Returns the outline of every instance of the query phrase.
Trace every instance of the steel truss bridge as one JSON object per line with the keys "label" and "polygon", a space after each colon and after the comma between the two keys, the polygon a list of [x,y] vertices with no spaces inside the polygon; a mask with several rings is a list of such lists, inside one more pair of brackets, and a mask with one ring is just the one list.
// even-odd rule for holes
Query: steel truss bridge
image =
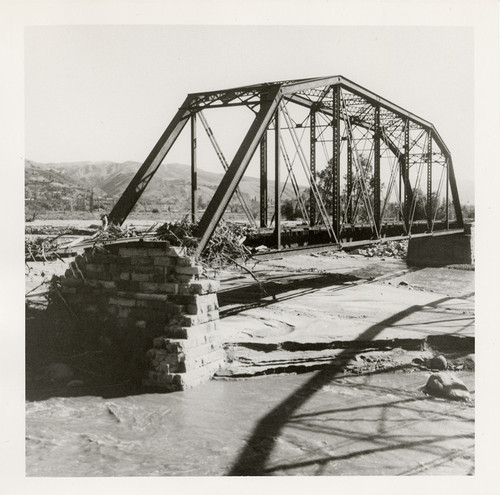
{"label": "steel truss bridge", "polygon": [[[197,221],[197,120],[201,123],[226,173],[198,222],[199,254],[203,251],[233,196],[239,200],[250,224],[260,229],[254,243],[267,245],[278,250],[300,246],[343,246],[362,241],[414,235],[431,235],[437,231],[454,232],[464,227],[451,154],[433,124],[341,76],[334,76],[267,83],[224,90],[189,94],[161,137],[108,216],[111,223],[121,225],[131,211],[185,126],[190,122],[191,164],[191,219]],[[253,120],[230,163],[226,159],[205,114],[212,108],[245,107],[254,113]],[[260,160],[260,181],[259,218],[255,218],[238,186],[254,155]],[[293,228],[282,225],[281,204],[285,186],[293,189],[304,224]],[[273,216],[268,218],[268,157],[269,153],[274,166],[274,189],[269,196],[274,199]],[[319,186],[317,165],[322,152],[328,168],[323,174],[323,184],[328,184],[327,195]],[[298,171],[308,181],[308,198],[297,181]]]}

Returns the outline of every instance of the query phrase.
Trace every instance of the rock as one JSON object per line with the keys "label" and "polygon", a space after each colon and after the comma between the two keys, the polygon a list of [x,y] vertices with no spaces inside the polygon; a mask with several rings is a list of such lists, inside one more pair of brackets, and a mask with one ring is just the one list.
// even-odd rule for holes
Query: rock
{"label": "rock", "polygon": [[473,370],[475,369],[475,358],[474,354],[467,354],[469,355],[459,357],[452,360],[449,366],[449,369],[453,369],[458,370],[462,369]]}
{"label": "rock", "polygon": [[406,281],[402,280],[403,281],[400,281],[398,285],[401,286],[409,286],[409,285]]}
{"label": "rock", "polygon": [[437,373],[430,376],[425,387],[425,392],[431,395],[452,400],[468,401],[472,400],[470,394],[464,383],[454,375],[449,373]]}
{"label": "rock", "polygon": [[438,355],[430,359],[428,363],[428,367],[431,369],[442,370],[446,370],[448,366],[447,367],[447,362],[446,358],[442,355]]}
{"label": "rock", "polygon": [[475,354],[473,353],[466,355],[464,360],[473,365],[475,365]]}
{"label": "rock", "polygon": [[254,252],[264,252],[269,250],[269,248],[268,247],[264,245],[261,245],[254,248]]}
{"label": "rock", "polygon": [[70,366],[64,363],[57,362],[53,362],[48,365],[46,369],[46,375],[49,380],[53,382],[66,383],[70,381],[73,377],[74,373]]}
{"label": "rock", "polygon": [[421,358],[417,358],[419,357],[412,359],[412,364],[418,365],[419,366],[423,366],[425,365],[425,361]]}

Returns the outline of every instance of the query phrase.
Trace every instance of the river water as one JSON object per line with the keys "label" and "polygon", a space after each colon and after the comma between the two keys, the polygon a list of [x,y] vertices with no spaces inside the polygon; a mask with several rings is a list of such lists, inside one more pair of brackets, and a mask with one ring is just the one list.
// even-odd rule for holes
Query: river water
{"label": "river water", "polygon": [[[427,373],[395,373],[350,377],[335,377],[321,372],[300,375],[272,376],[235,381],[212,381],[186,392],[126,396],[110,399],[97,396],[55,397],[45,400],[28,402],[26,406],[26,475],[31,476],[166,476],[248,474],[358,475],[391,474],[469,474],[473,470],[474,410],[472,404],[454,403],[427,397],[418,389],[426,383]],[[473,372],[462,372],[461,377],[473,392]]]}

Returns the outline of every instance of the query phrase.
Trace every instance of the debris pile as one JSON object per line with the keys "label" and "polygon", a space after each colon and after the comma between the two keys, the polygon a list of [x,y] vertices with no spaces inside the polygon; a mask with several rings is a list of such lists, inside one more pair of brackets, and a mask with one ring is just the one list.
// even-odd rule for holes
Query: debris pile
{"label": "debris pile", "polygon": [[158,239],[169,241],[171,245],[184,247],[190,250],[194,250],[200,241],[195,234],[197,224],[184,220],[179,221],[169,222],[163,224],[157,229],[156,234]]}
{"label": "debris pile", "polygon": [[103,241],[111,241],[120,239],[136,237],[141,236],[146,234],[154,228],[156,224],[150,229],[146,232],[139,231],[136,227],[132,226],[122,227],[116,226],[113,224],[109,224],[111,225],[106,225],[106,228],[100,228],[95,234],[92,239],[96,242]]}
{"label": "debris pile", "polygon": [[[102,243],[122,239],[135,239],[168,241],[171,246],[183,247],[190,255],[194,255],[200,240],[197,236],[197,224],[184,219],[179,221],[167,222],[159,226],[155,224],[146,231],[141,231],[134,227],[123,228],[112,224],[103,226],[91,239],[96,248]],[[201,261],[205,266],[216,269],[234,263],[238,264],[235,259],[246,261],[251,254],[251,250],[243,244],[248,235],[252,233],[252,229],[243,225],[221,221],[215,230],[203,252]]]}
{"label": "debris pile", "polygon": [[[243,244],[251,230],[249,227],[233,223],[229,223],[221,221],[215,230],[208,243],[203,253],[203,263],[212,268],[219,268],[235,262],[236,258],[246,261],[252,252]],[[184,247],[189,251],[194,252],[199,243],[199,239],[196,235],[197,224],[185,220],[174,222],[167,222],[158,228],[155,235],[157,239],[170,241],[170,245]]]}
{"label": "debris pile", "polygon": [[43,236],[45,237],[38,237],[25,240],[25,261],[47,261],[55,258],[58,256],[54,253],[61,245],[60,236],[54,237]]}
{"label": "debris pile", "polygon": [[408,241],[406,240],[399,241],[382,242],[373,245],[367,248],[360,249],[356,249],[350,252],[353,254],[357,254],[362,255],[368,257],[390,257],[399,259],[403,259],[407,257]]}

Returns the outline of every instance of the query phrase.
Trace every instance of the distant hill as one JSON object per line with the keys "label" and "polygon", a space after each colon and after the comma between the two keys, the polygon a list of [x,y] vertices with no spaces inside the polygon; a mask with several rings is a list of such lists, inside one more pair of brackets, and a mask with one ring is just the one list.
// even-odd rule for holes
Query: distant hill
{"label": "distant hill", "polygon": [[[138,162],[128,161],[121,163],[107,161],[95,162],[43,163],[25,160],[25,187],[26,209],[32,211],[56,210],[61,211],[89,211],[92,204],[94,210],[110,211],[142,164]],[[187,212],[190,207],[190,166],[178,163],[169,163],[161,166],[139,201],[137,208],[147,211],[154,209],[172,212]],[[200,209],[206,208],[224,174],[198,169],[198,197]],[[240,190],[254,214],[258,211],[260,180],[253,177],[244,177],[240,183]],[[459,194],[462,205],[474,204],[474,181],[465,180],[458,183]],[[237,198],[233,197],[229,207],[231,212],[242,212]],[[294,199],[295,195],[290,184],[283,194],[283,199]],[[274,181],[268,181],[269,203],[273,202]]]}
{"label": "distant hill", "polygon": [[[25,195],[28,205],[50,209],[82,209],[87,207],[92,193],[94,205],[103,205],[103,209],[108,211],[123,192],[141,165],[139,162],[128,161],[122,163],[102,161],[96,162],[42,163],[25,160]],[[190,203],[190,167],[184,164],[170,163],[161,166],[141,197],[140,203],[144,205],[164,207],[173,209],[172,211],[187,209]],[[198,191],[199,204],[202,209],[208,204],[223,176],[220,174],[198,169]],[[260,182],[258,178],[244,177],[239,186],[242,194],[248,202],[258,203]],[[295,198],[292,187],[288,185],[282,199]],[[269,181],[270,199],[274,188],[274,181]],[[238,208],[239,203],[234,197],[230,207]]]}

